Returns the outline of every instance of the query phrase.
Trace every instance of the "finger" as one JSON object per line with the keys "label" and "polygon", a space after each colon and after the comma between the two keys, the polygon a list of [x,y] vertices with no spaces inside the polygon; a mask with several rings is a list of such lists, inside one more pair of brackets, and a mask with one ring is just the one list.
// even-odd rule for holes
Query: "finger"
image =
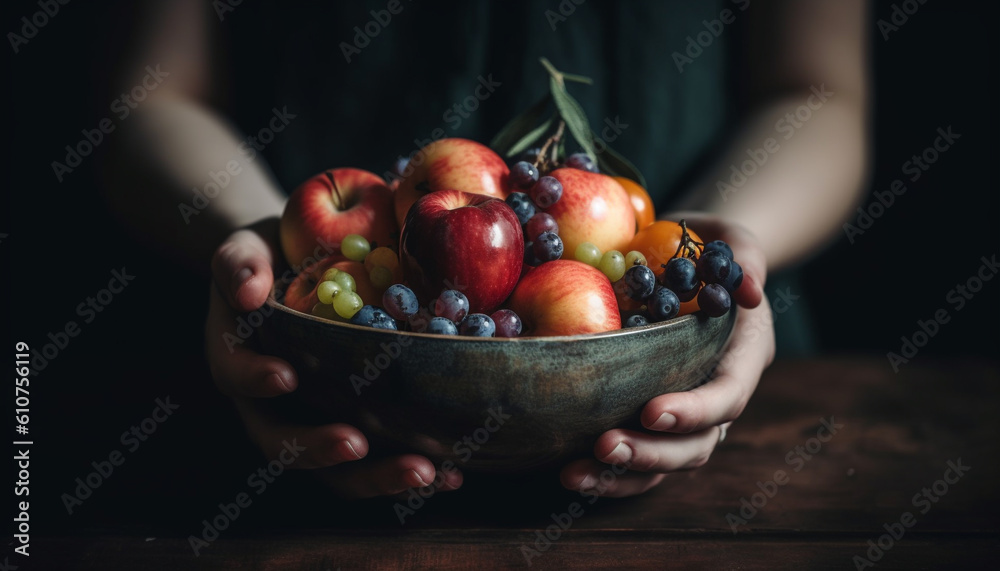
{"label": "finger", "polygon": [[292,366],[280,358],[258,354],[245,346],[245,340],[236,334],[237,315],[225,301],[217,288],[212,287],[210,293],[210,304],[205,330],[206,353],[214,381],[221,392],[230,396],[273,397],[293,391],[297,386],[297,376]]}
{"label": "finger", "polygon": [[263,304],[270,292],[273,281],[272,265],[274,258],[269,245],[256,230],[245,229],[234,232],[216,251],[211,262],[213,275],[216,284],[231,307],[244,312],[255,310]]}
{"label": "finger", "polygon": [[717,426],[704,430],[688,434],[654,434],[622,429],[614,429],[603,434],[596,442],[594,451],[596,459],[606,464],[617,464],[625,466],[634,471],[660,473],[698,468],[706,463],[719,441],[721,431]]}
{"label": "finger", "polygon": [[373,460],[366,460],[334,467],[320,472],[320,478],[341,495],[350,498],[365,498],[398,494],[411,488],[426,488],[433,485],[436,490],[451,490],[461,486],[461,475],[454,469],[448,480],[447,486],[441,484],[445,472],[439,477],[431,461],[423,456],[409,454]]}
{"label": "finger", "polygon": [[733,335],[716,369],[713,379],[707,383],[690,391],[666,394],[651,399],[641,412],[641,422],[647,429],[664,432],[690,433],[735,420],[742,412],[754,391],[763,371],[773,360],[775,348],[773,326],[769,304],[765,301],[756,308],[741,311],[737,317]]}
{"label": "finger", "polygon": [[362,459],[368,454],[369,448],[367,440],[361,432],[352,426],[340,423],[317,426],[310,426],[286,424],[275,418],[266,409],[263,404],[249,399],[237,399],[236,404],[251,439],[269,460],[278,460],[291,469],[313,469],[333,466],[346,462],[352,462]]}
{"label": "finger", "polygon": [[583,493],[585,495],[605,497],[625,497],[644,493],[661,482],[666,476],[662,474],[635,472],[627,470],[622,465],[610,466],[591,459],[586,459],[573,462],[563,468],[560,474],[560,481],[565,488]]}

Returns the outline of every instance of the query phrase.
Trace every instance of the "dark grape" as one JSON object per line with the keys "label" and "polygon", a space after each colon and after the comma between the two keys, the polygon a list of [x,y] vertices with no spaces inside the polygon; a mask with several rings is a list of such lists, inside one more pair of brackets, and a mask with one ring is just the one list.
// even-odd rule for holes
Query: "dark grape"
{"label": "dark grape", "polygon": [[537,182],[539,178],[539,171],[531,162],[521,161],[514,164],[510,170],[510,181],[513,186],[517,188],[525,189],[529,188]]}
{"label": "dark grape", "polygon": [[699,279],[707,284],[716,284],[720,283],[726,279],[730,273],[732,261],[719,251],[713,251],[706,254],[702,254],[697,263],[697,275]]}
{"label": "dark grape", "polygon": [[537,161],[542,149],[539,147],[535,147],[527,150],[519,154],[516,158],[516,162],[525,161],[525,162],[534,163]]}
{"label": "dark grape", "polygon": [[680,300],[676,294],[670,289],[663,287],[657,287],[647,302],[647,307],[650,314],[654,321],[663,321],[675,317],[678,313],[680,309]]}
{"label": "dark grape", "polygon": [[625,291],[628,296],[635,300],[643,300],[649,297],[653,293],[656,283],[654,272],[646,266],[638,265],[627,269],[623,278],[625,285]]}
{"label": "dark grape", "polygon": [[709,284],[702,288],[698,296],[698,304],[701,310],[711,317],[719,317],[725,314],[730,310],[731,304],[731,297],[724,287],[718,284]]}
{"label": "dark grape", "polygon": [[528,195],[522,192],[513,192],[504,200],[514,211],[521,225],[523,225],[535,214],[536,210],[534,205]]}
{"label": "dark grape", "polygon": [[376,307],[369,305],[365,305],[350,318],[350,323],[371,327],[374,323]]}
{"label": "dark grape", "polygon": [[395,319],[404,320],[418,311],[419,307],[419,302],[414,292],[407,287],[401,284],[395,284],[386,289],[382,298],[382,304],[386,312]]}
{"label": "dark grape", "polygon": [[465,318],[469,311],[470,305],[466,296],[457,290],[444,290],[435,302],[433,311],[435,316],[449,319],[455,323],[459,323]]}
{"label": "dark grape", "polygon": [[393,166],[393,170],[396,175],[400,177],[404,177],[411,173],[408,172],[409,166],[409,159],[404,157],[399,157],[395,162]]}
{"label": "dark grape", "polygon": [[558,234],[558,224],[550,214],[543,212],[538,212],[530,219],[525,226],[525,233],[528,240],[536,240],[538,236],[544,232],[552,232]]}
{"label": "dark grape", "polygon": [[721,240],[716,240],[705,244],[702,254],[703,255],[713,251],[717,251],[723,253],[731,262],[734,258],[734,254],[730,246],[725,242]]}
{"label": "dark grape", "polygon": [[553,232],[544,232],[532,243],[532,249],[535,256],[540,262],[552,261],[558,259],[562,256],[564,250],[564,246],[560,237]]}
{"label": "dark grape", "polygon": [[386,312],[381,309],[375,308],[371,326],[378,329],[397,330],[397,325],[395,319]]}
{"label": "dark grape", "polygon": [[742,268],[739,264],[734,261],[731,264],[731,270],[728,277],[720,283],[730,294],[733,294],[740,286],[743,281],[744,275]]}
{"label": "dark grape", "polygon": [[421,333],[426,332],[429,323],[433,316],[433,315],[429,309],[421,307],[418,312],[410,316],[407,320],[411,331]]}
{"label": "dark grape", "polygon": [[429,321],[426,332],[428,333],[444,335],[458,335],[458,330],[454,322],[448,319],[441,317],[434,317]]}
{"label": "dark grape", "polygon": [[513,311],[509,309],[499,309],[490,316],[494,322],[496,330],[495,337],[502,337],[511,338],[519,336],[522,330],[523,325],[519,316]]}
{"label": "dark grape", "polygon": [[563,193],[563,187],[559,180],[554,177],[548,176],[542,176],[530,191],[531,198],[538,207],[543,209],[554,205],[561,197]]}
{"label": "dark grape", "polygon": [[594,173],[598,172],[597,166],[591,158],[585,153],[574,153],[567,158],[564,166]]}
{"label": "dark grape", "polygon": [[494,336],[496,329],[495,324],[491,317],[480,313],[475,313],[467,316],[460,326],[460,333],[467,336],[490,337]]}
{"label": "dark grape", "polygon": [[640,314],[635,314],[626,319],[625,326],[628,327],[638,327],[648,325],[649,323],[646,317]]}

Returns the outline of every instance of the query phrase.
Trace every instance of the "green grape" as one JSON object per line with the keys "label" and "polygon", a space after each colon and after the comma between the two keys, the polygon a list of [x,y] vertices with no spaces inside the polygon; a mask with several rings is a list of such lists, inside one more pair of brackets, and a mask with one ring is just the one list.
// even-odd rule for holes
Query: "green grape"
{"label": "green grape", "polygon": [[645,266],[648,265],[645,256],[639,251],[634,250],[629,252],[625,255],[625,264],[627,268],[637,265],[641,265]]}
{"label": "green grape", "polygon": [[337,314],[332,306],[324,304],[321,302],[314,305],[312,309],[312,315],[319,317],[336,321],[343,321],[343,319]]}
{"label": "green grape", "polygon": [[334,281],[335,276],[341,271],[336,268],[328,268],[323,275],[322,281]]}
{"label": "green grape", "polygon": [[356,291],[356,283],[352,275],[342,270],[335,275],[333,280],[340,285],[343,291],[348,291],[352,292]]}
{"label": "green grape", "polygon": [[598,267],[612,282],[616,282],[623,277],[626,269],[625,259],[621,252],[614,249],[603,254],[600,260]]}
{"label": "green grape", "polygon": [[575,255],[576,260],[587,264],[596,268],[601,260],[602,254],[599,248],[595,245],[589,242],[582,243],[576,248]]}
{"label": "green grape", "polygon": [[388,268],[384,266],[375,266],[370,273],[370,279],[375,288],[379,290],[384,290],[393,285],[393,272]]}
{"label": "green grape", "polygon": [[342,291],[343,287],[335,281],[323,281],[317,288],[317,295],[321,303],[329,305],[333,303],[335,296]]}
{"label": "green grape", "polygon": [[333,307],[338,315],[346,319],[350,319],[362,308],[364,304],[360,296],[353,292],[343,291],[333,299]]}
{"label": "green grape", "polygon": [[355,261],[362,262],[371,250],[368,240],[357,234],[349,234],[342,239],[341,246],[341,250],[344,256],[351,260]]}

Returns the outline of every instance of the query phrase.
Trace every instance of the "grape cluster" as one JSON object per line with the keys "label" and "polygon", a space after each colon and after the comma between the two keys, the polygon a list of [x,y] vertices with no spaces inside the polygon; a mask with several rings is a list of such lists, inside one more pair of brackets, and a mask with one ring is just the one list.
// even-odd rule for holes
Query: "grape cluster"
{"label": "grape cluster", "polygon": [[521,225],[525,240],[525,252],[524,263],[530,266],[537,266],[543,263],[561,258],[564,251],[564,245],[558,233],[559,228],[555,219],[543,210],[552,206],[561,198],[563,191],[562,185],[556,178],[549,176],[539,176],[538,168],[529,161],[519,161],[511,167],[511,183],[517,190],[507,197],[506,202],[513,210]]}

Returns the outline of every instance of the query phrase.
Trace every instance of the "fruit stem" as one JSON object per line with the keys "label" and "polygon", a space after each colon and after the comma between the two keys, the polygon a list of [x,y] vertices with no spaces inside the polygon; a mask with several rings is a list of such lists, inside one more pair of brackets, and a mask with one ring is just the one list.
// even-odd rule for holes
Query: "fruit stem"
{"label": "fruit stem", "polygon": [[557,161],[557,144],[562,137],[565,129],[565,122],[560,120],[557,130],[553,136],[548,139],[539,152],[535,162],[535,167],[540,171],[549,172],[549,161],[545,158],[550,147],[552,148],[553,154],[551,161],[553,167]]}
{"label": "fruit stem", "polygon": [[695,258],[696,251],[699,256],[703,250],[704,243],[693,240],[688,232],[685,219],[680,219],[679,224],[682,230],[682,235],[679,241],[678,247],[672,258],[676,258],[685,250],[684,257]]}
{"label": "fruit stem", "polygon": [[343,200],[337,184],[333,176],[330,171],[326,171],[325,174],[331,186],[331,189],[336,197],[337,203],[336,207],[339,209],[343,209]]}

